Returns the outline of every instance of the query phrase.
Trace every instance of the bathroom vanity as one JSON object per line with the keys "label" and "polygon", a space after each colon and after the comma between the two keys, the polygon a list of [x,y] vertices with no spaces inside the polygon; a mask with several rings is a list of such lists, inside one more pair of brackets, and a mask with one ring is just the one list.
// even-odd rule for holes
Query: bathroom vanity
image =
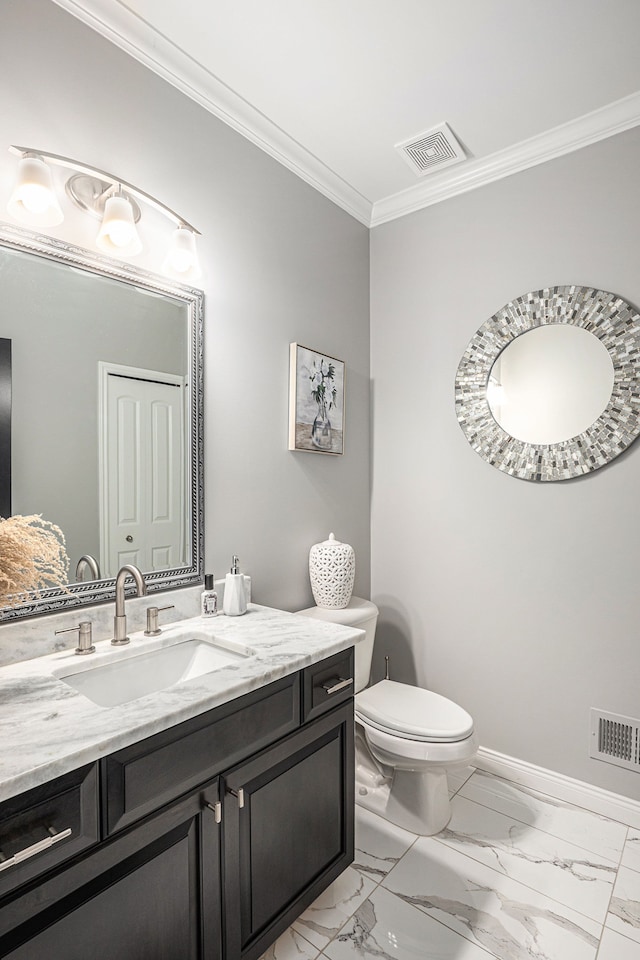
{"label": "bathroom vanity", "polygon": [[[0,851],[0,956],[15,960],[117,958],[136,960],[240,960],[255,960],[353,859],[353,646],[363,635],[357,631],[253,606],[245,618],[216,618],[208,628],[227,641],[240,640],[253,652],[241,661],[133,701],[105,709],[60,680],[61,663],[71,665],[71,651],[1,668]],[[166,628],[160,641],[166,646],[184,625],[204,626],[196,619]],[[123,651],[105,646],[98,655],[114,661]],[[131,649],[155,642],[132,636]]]}

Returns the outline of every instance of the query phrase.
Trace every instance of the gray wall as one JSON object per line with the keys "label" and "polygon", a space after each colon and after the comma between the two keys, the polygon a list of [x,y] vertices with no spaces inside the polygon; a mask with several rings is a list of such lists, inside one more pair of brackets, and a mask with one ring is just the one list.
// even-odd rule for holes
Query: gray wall
{"label": "gray wall", "polygon": [[640,635],[638,626],[640,443],[607,467],[574,482],[536,484],[513,479],[487,464],[469,446],[456,420],[453,385],[458,362],[477,327],[513,297],[552,284],[584,284],[613,291],[640,308],[639,192],[640,128],[372,230],[372,375],[373,385],[372,596],[382,609],[375,666],[387,652],[397,679],[414,679],[459,702],[474,716],[483,746],[640,799],[640,775],[588,758],[588,709],[593,706],[634,717],[640,717]]}
{"label": "gray wall", "polygon": [[[367,229],[193,102],[48,0],[9,0],[0,5],[0,102],[4,142],[26,145],[72,157],[118,174],[177,210],[203,233],[199,246],[204,268],[205,313],[206,551],[208,569],[222,576],[236,552],[243,569],[253,575],[255,600],[291,610],[311,603],[307,566],[309,547],[332,532],[355,547],[357,558],[356,591],[369,595],[369,242]],[[342,458],[287,451],[289,342],[297,341],[345,360],[347,369],[346,453]],[[97,224],[89,218],[73,214],[50,234],[91,248]],[[0,196],[8,197],[14,177],[15,159],[0,149]],[[156,271],[163,253],[156,249]],[[135,262],[150,268],[144,256]]]}

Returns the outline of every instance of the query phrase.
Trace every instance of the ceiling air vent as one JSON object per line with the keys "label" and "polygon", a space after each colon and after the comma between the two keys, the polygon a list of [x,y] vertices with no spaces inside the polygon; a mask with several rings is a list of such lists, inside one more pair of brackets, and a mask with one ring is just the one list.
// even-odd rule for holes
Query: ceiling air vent
{"label": "ceiling air vent", "polygon": [[590,712],[591,720],[590,757],[640,772],[640,720],[617,715],[592,708]]}
{"label": "ceiling air vent", "polygon": [[416,174],[423,175],[460,162],[466,158],[465,151],[447,124],[443,123],[418,136],[404,142],[397,144],[395,148],[405,160]]}

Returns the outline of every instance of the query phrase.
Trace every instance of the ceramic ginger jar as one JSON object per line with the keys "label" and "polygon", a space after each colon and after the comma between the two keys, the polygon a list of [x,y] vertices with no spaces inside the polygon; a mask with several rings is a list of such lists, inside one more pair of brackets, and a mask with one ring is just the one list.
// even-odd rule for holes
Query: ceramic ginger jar
{"label": "ceramic ginger jar", "polygon": [[310,548],[309,559],[309,572],[313,595],[317,606],[326,609],[342,609],[348,606],[353,591],[355,572],[355,553],[351,546],[337,540],[332,532],[328,540],[315,544]]}

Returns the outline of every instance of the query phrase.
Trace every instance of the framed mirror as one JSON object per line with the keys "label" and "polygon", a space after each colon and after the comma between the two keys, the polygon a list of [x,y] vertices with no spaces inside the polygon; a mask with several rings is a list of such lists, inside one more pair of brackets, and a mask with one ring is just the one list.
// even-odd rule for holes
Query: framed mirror
{"label": "framed mirror", "polygon": [[461,427],[473,449],[494,467],[518,478],[536,481],[564,480],[583,475],[609,463],[634,441],[640,430],[640,317],[633,307],[615,294],[583,286],[558,286],[526,294],[507,304],[479,328],[467,347],[458,367],[455,386],[456,414]]}
{"label": "framed mirror", "polygon": [[0,448],[6,452],[1,473],[4,509],[12,515],[38,515],[62,529],[70,562],[68,589],[44,588],[38,596],[0,609],[1,621],[112,598],[116,571],[125,563],[135,563],[144,573],[149,592],[201,582],[203,568],[203,292],[75,247],[0,223]]}

